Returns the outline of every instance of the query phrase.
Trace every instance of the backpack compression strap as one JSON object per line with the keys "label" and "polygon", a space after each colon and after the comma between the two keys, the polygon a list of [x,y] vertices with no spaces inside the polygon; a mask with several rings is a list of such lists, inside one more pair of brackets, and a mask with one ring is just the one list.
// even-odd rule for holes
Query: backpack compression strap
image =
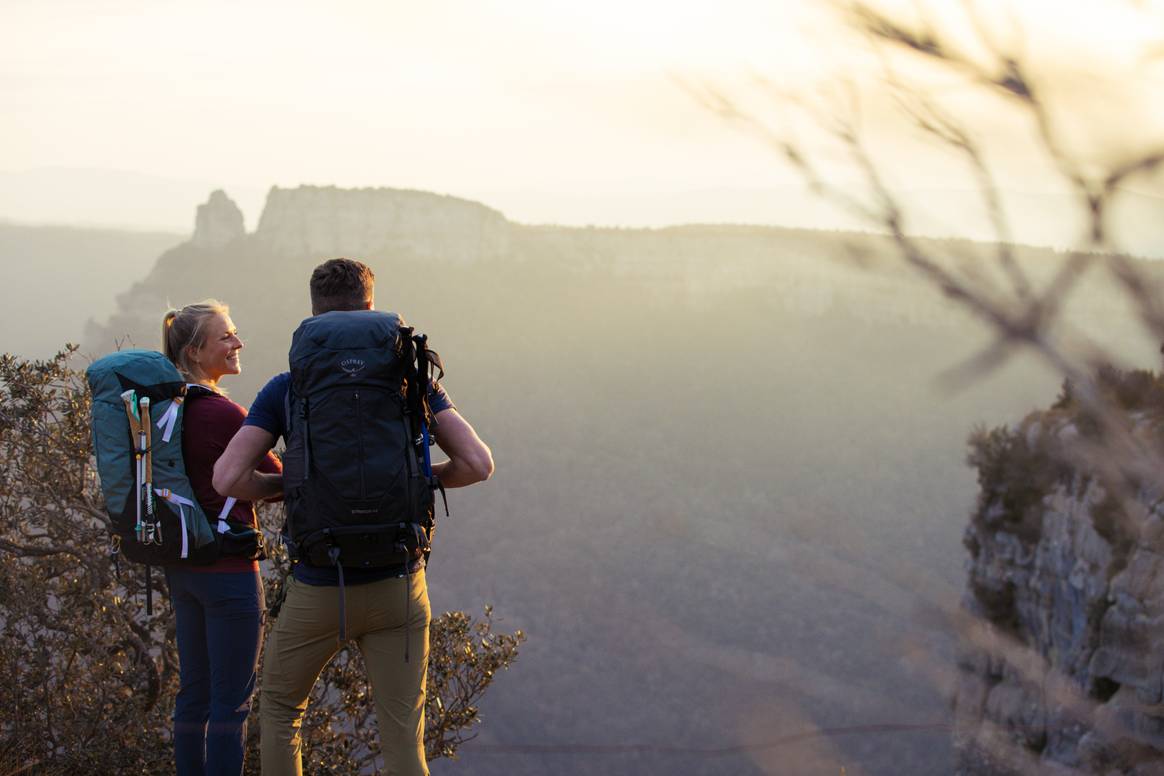
{"label": "backpack compression strap", "polygon": [[[400,356],[404,366],[404,372],[407,382],[406,405],[419,427],[413,429],[417,439],[421,436],[420,424],[430,425],[434,419],[428,397],[430,387],[439,385],[439,381],[444,377],[443,363],[438,353],[427,348],[427,335],[415,334],[413,327],[402,327],[400,331]],[[433,375],[434,366],[438,373],[434,379]]]}
{"label": "backpack compression strap", "polygon": [[[438,353],[427,348],[427,335],[418,335],[413,338],[416,356],[416,369],[419,383],[424,386],[420,435],[420,444],[422,445],[424,473],[433,488],[440,492],[447,517],[449,513],[445,488],[433,475],[431,462],[430,441],[430,426],[435,420],[428,399],[428,386],[438,387],[445,374],[442,361]],[[434,368],[438,371],[436,377],[431,376]]]}
{"label": "backpack compression strap", "polygon": [[[433,415],[428,398],[429,387],[438,387],[445,374],[442,361],[438,353],[429,349],[427,345],[427,335],[420,334],[413,337],[418,382],[422,390],[422,418],[425,425],[430,425],[433,421]],[[433,377],[433,368],[437,370],[437,376]]]}
{"label": "backpack compression strap", "polygon": [[179,413],[184,397],[182,394],[173,398],[167,410],[159,419],[156,424],[157,429],[163,430],[162,441],[166,443],[170,441],[177,422]]}

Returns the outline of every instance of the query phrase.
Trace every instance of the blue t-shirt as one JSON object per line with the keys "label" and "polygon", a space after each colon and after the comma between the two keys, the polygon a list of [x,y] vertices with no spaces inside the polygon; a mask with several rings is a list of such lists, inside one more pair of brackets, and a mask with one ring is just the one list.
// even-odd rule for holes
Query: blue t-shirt
{"label": "blue t-shirt", "polygon": [[[259,392],[251,406],[243,425],[258,426],[277,438],[286,436],[286,399],[290,384],[290,372],[283,372],[270,380]],[[298,581],[315,586],[338,585],[338,573],[334,567],[319,567],[302,560],[293,565],[293,574]],[[404,577],[406,569],[403,563],[399,565],[372,569],[344,568],[344,585],[373,582],[392,577]],[[430,384],[428,394],[431,411],[435,415],[444,410],[455,408],[443,386]],[[413,562],[407,573],[415,572],[424,565],[422,558]]]}

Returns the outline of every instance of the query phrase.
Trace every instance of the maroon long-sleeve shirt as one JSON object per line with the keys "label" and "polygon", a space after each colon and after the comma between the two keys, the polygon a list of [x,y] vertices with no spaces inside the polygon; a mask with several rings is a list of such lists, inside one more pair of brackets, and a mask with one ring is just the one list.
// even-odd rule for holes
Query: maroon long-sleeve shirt
{"label": "maroon long-sleeve shirt", "polygon": [[[187,398],[182,426],[184,463],[195,497],[213,523],[227,500],[213,489],[212,480],[214,464],[243,423],[247,413],[244,408],[222,395],[201,394]],[[215,572],[230,572],[256,570],[258,562],[241,558],[225,556],[208,566],[186,566],[188,570]],[[229,517],[232,521],[257,528],[257,519],[252,502],[238,500],[232,508]],[[281,463],[269,452],[257,468],[266,473],[281,473]]]}

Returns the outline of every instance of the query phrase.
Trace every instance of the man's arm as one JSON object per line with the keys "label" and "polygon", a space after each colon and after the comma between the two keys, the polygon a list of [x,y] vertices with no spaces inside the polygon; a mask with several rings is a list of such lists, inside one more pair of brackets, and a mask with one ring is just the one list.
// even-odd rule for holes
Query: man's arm
{"label": "man's arm", "polygon": [[449,456],[449,460],[433,464],[433,471],[445,488],[462,487],[486,480],[494,473],[494,463],[490,449],[479,437],[470,424],[453,407],[436,413],[436,423],[435,440],[442,451]]}
{"label": "man's arm", "polygon": [[266,474],[255,469],[277,441],[274,435],[262,428],[252,425],[243,425],[231,440],[215,464],[212,483],[216,491],[222,495],[252,501],[267,499],[282,493],[282,474]]}

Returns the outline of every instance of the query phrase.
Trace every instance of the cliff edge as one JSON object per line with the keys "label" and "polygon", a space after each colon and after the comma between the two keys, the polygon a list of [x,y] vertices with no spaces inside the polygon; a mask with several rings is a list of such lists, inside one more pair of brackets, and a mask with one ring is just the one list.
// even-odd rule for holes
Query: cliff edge
{"label": "cliff edge", "polygon": [[[968,462],[978,469],[979,501],[963,539],[969,555],[961,647],[954,694],[955,734],[960,774],[1164,774],[1164,494],[1158,481],[1132,484],[1123,500],[1099,473],[1105,463],[1097,456],[1098,426],[1066,388],[1052,409],[1031,414],[1018,427],[975,431]],[[1124,416],[1134,438],[1148,449],[1159,450],[1164,436],[1164,382],[1153,373],[1106,370],[1100,374],[1100,387]]]}

